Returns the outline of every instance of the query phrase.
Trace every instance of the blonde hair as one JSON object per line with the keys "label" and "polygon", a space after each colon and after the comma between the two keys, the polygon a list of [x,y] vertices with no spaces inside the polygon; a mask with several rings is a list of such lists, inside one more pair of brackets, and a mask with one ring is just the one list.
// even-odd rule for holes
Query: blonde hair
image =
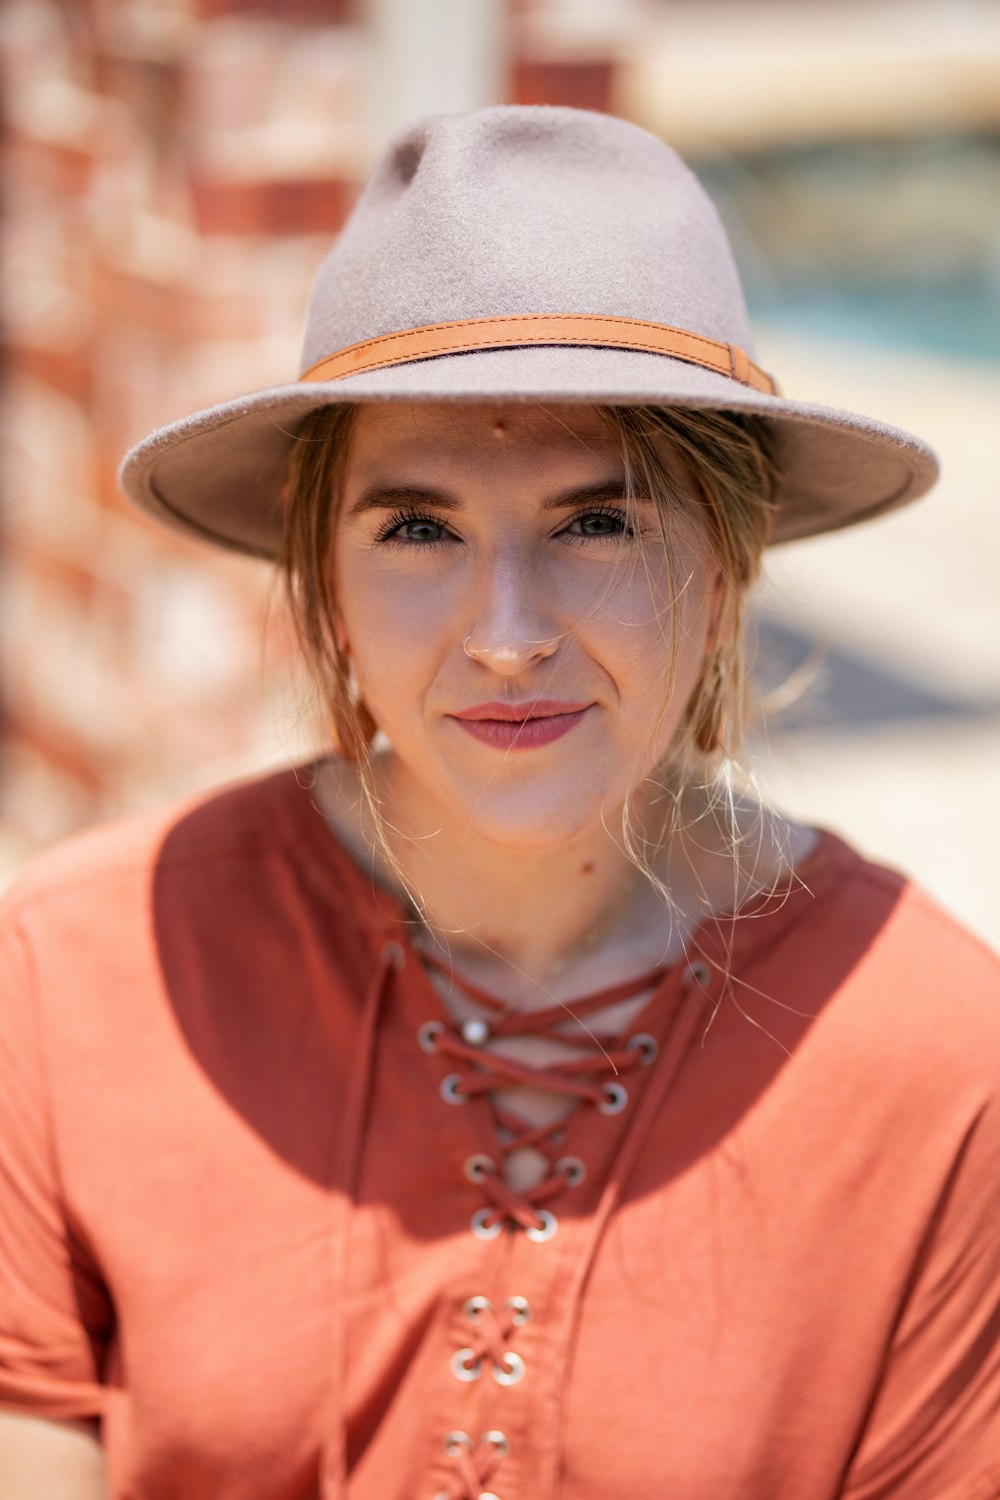
{"label": "blonde hair", "polygon": [[[738,758],[748,709],[744,608],[747,589],[759,572],[763,550],[771,534],[775,467],[768,448],[766,426],[760,419],[731,412],[647,407],[600,407],[598,412],[618,442],[626,467],[629,493],[653,500],[668,560],[679,501],[676,466],[679,461],[722,581],[717,623],[670,758],[680,781],[711,773],[712,765]],[[334,561],[336,523],[355,407],[342,405],[321,408],[307,417],[299,429],[286,476],[283,575],[296,631],[331,725],[338,754],[365,769],[376,725],[352,682],[351,669],[335,630]]]}

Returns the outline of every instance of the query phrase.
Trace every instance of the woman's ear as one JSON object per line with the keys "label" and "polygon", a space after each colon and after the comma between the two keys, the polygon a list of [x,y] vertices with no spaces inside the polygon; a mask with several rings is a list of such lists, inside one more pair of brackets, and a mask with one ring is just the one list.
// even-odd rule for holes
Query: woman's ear
{"label": "woman's ear", "polygon": [[721,570],[716,575],[710,593],[709,614],[705,645],[705,652],[707,656],[715,652],[719,644],[719,637],[725,594],[725,584]]}
{"label": "woman's ear", "polygon": [[724,613],[726,598],[726,583],[721,571],[716,576],[710,595],[709,614],[701,671],[689,704],[691,731],[697,749],[704,755],[713,755],[725,748],[725,735],[729,690],[727,671]]}
{"label": "woman's ear", "polygon": [[349,641],[343,619],[339,610],[335,607],[333,611],[332,618],[334,639],[338,653],[344,661],[349,660],[351,654]]}

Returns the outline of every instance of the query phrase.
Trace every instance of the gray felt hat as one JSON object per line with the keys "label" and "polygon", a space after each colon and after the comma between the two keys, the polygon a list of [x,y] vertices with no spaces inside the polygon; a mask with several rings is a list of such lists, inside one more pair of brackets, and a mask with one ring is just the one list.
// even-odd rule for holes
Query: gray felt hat
{"label": "gray felt hat", "polygon": [[779,473],[777,540],[787,540],[845,526],[904,504],[928,490],[938,473],[933,452],[916,437],[868,418],[787,398],[754,361],[744,300],[726,236],[707,196],[681,160],[655,137],[615,117],[565,108],[500,106],[466,114],[425,118],[399,137],[381,158],[313,285],[299,379],[221,404],[160,429],[128,452],[120,473],[125,494],[152,515],[220,545],[273,557],[282,540],[281,482],[297,423],[318,406],[378,400],[511,400],[728,409],[767,417]]}

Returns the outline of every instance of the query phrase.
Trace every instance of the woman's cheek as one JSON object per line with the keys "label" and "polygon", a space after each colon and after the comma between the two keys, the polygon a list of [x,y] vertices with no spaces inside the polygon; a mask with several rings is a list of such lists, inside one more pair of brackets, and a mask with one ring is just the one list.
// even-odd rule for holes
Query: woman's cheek
{"label": "woman's cheek", "polygon": [[426,576],[426,569],[401,568],[382,565],[359,568],[350,576],[345,575],[338,585],[337,595],[348,633],[360,652],[362,642],[381,642],[384,649],[405,649],[415,639],[425,638],[439,628],[438,621],[448,615],[448,597],[437,576]]}
{"label": "woman's cheek", "polygon": [[352,622],[348,611],[354,668],[359,687],[375,711],[379,696],[386,696],[388,706],[396,710],[419,697],[432,680],[449,644],[449,633],[454,634],[455,612],[447,608],[430,588],[417,595],[404,588],[389,588],[368,594],[364,610],[354,612]]}

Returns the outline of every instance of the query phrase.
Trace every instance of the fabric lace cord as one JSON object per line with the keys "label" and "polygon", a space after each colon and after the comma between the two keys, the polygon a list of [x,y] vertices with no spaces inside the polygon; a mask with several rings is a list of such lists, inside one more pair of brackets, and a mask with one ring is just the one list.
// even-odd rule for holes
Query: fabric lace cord
{"label": "fabric lace cord", "polygon": [[467,1300],[463,1312],[473,1326],[469,1344],[457,1351],[452,1361],[452,1371],[459,1380],[467,1382],[479,1379],[485,1361],[488,1357],[494,1381],[505,1386],[517,1384],[523,1377],[526,1365],[518,1353],[509,1347],[509,1341],[530,1319],[530,1307],[526,1299],[518,1296],[508,1298],[501,1312],[497,1313],[489,1299],[480,1295]]}
{"label": "fabric lace cord", "polygon": [[467,1433],[455,1430],[445,1437],[444,1446],[457,1471],[455,1483],[437,1495],[434,1500],[500,1500],[485,1487],[509,1451],[509,1444],[505,1434],[497,1430],[485,1431],[475,1445]]}
{"label": "fabric lace cord", "polygon": [[[490,1019],[475,1018],[450,1026],[434,1020],[421,1029],[421,1046],[458,1063],[459,1067],[442,1082],[441,1091],[447,1102],[456,1103],[518,1085],[547,1090],[589,1105],[606,1115],[618,1114],[628,1103],[628,1089],[622,1080],[639,1067],[648,1066],[657,1054],[657,1043],[645,1032],[625,1040],[593,1033],[581,1024],[578,1035],[566,1036],[566,1019],[582,1021],[585,1016],[657,988],[665,970],[658,968],[584,997],[526,1013],[511,1009],[505,1002],[463,979],[459,986],[463,996],[489,1013]],[[492,1104],[499,1135],[499,1163],[482,1153],[466,1162],[466,1175],[481,1185],[490,1203],[473,1218],[473,1231],[481,1238],[493,1238],[507,1224],[525,1231],[533,1239],[548,1239],[555,1229],[555,1220],[548,1206],[556,1197],[583,1181],[586,1169],[577,1158],[557,1155],[566,1121],[538,1126],[530,1125],[493,1099]],[[533,1035],[586,1050],[586,1055],[536,1067],[484,1050],[489,1040]],[[543,1156],[547,1169],[540,1181],[526,1190],[515,1190],[506,1179],[505,1160],[528,1147]],[[421,954],[425,967],[455,982],[451,969],[432,954]]]}

